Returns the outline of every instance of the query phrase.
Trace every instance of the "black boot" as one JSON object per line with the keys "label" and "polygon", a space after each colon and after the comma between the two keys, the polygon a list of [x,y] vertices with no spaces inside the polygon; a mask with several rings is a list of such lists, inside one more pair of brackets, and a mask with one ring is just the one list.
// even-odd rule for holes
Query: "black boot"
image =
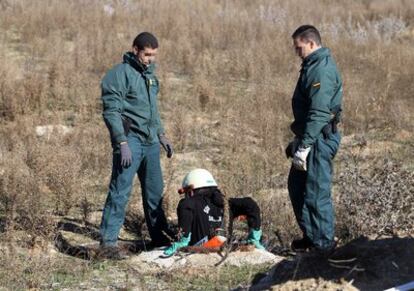
{"label": "black boot", "polygon": [[337,243],[335,242],[337,241],[333,241],[332,243],[327,246],[324,247],[316,246],[311,247],[310,251],[314,253],[319,256],[327,258],[331,256],[335,251]]}
{"label": "black boot", "polygon": [[163,229],[162,227],[162,232],[157,235],[156,237],[152,237],[152,239],[150,243],[149,244],[149,249],[164,247],[169,246],[170,244],[178,239],[178,228],[170,225],[166,225]]}
{"label": "black boot", "polygon": [[298,240],[294,240],[291,244],[291,249],[296,252],[304,252],[308,250],[314,246],[310,239],[306,237],[303,238]]}

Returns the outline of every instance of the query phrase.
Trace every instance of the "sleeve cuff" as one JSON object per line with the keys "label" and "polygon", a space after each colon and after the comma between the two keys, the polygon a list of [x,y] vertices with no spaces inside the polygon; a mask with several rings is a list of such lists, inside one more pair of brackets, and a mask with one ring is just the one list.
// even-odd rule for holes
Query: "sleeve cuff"
{"label": "sleeve cuff", "polygon": [[302,140],[300,143],[299,147],[305,148],[313,146],[312,145],[312,143],[308,140]]}
{"label": "sleeve cuff", "polygon": [[127,139],[124,133],[120,133],[122,134],[115,135],[114,138],[115,142],[118,144],[122,142],[126,142],[127,140]]}

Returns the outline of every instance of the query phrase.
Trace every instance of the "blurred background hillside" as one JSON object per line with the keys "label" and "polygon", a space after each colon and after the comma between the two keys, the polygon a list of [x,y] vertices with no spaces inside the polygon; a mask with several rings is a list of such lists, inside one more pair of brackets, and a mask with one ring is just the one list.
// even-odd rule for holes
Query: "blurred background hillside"
{"label": "blurred background hillside", "polygon": [[[334,197],[337,214],[337,236],[343,243],[361,235],[414,235],[414,149],[413,144],[414,116],[414,2],[407,0],[294,1],[278,0],[211,0],[100,1],[64,0],[0,0],[0,240],[3,245],[16,245],[29,249],[40,240],[44,244],[53,243],[59,219],[63,216],[77,217],[87,222],[91,213],[102,208],[106,196],[111,166],[111,150],[108,132],[101,117],[100,80],[108,69],[122,60],[122,54],[130,49],[134,37],[141,31],[152,31],[159,39],[158,75],[161,83],[159,107],[168,136],[172,139],[176,153],[171,161],[162,157],[165,185],[165,208],[172,222],[179,197],[175,194],[185,173],[195,167],[205,167],[214,173],[219,183],[229,196],[253,196],[262,206],[265,236],[270,250],[288,242],[298,234],[286,189],[289,162],[284,155],[284,148],[292,136],[288,129],[292,118],[290,102],[300,67],[300,60],[295,56],[290,36],[299,25],[312,24],[320,29],[324,45],[331,49],[341,71],[344,83],[344,119],[342,125],[343,143],[335,163]],[[31,271],[26,272],[28,255],[8,253],[1,257],[0,285],[21,288],[38,287],[45,282],[52,284],[65,263],[49,260],[49,272],[44,271],[44,260],[30,260]],[[136,181],[129,216],[142,219],[139,185]],[[73,272],[89,272],[86,264]]]}

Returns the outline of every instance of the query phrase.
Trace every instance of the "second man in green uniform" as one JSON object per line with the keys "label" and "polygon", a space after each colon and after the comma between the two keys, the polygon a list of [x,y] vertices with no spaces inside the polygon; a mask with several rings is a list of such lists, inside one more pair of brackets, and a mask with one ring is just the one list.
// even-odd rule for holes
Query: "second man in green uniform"
{"label": "second man in green uniform", "polygon": [[296,138],[287,146],[286,154],[292,158],[292,166],[289,174],[288,185],[289,194],[297,221],[303,234],[302,238],[292,242],[292,249],[299,250],[314,249],[325,253],[331,251],[335,247],[334,234],[334,211],[331,192],[332,172],[332,160],[336,154],[340,143],[340,135],[336,126],[340,119],[342,96],[342,81],[336,65],[328,48],[322,46],[320,34],[316,28],[310,25],[305,25],[298,28],[292,35],[294,45],[297,55],[303,60],[299,78],[292,99],[292,105],[294,121],[290,127]]}

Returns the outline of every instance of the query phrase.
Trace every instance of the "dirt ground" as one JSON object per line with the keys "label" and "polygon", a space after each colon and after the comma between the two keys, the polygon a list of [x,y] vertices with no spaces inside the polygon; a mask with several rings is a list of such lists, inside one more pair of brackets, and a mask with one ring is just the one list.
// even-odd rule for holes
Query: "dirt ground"
{"label": "dirt ground", "polygon": [[[404,237],[385,237],[373,238],[361,237],[337,248],[328,258],[312,253],[285,253],[285,257],[280,257],[268,271],[264,267],[263,272],[253,273],[251,282],[237,287],[233,290],[261,290],[265,289],[278,290],[382,290],[405,284],[414,280],[414,238],[410,236]],[[94,245],[94,236],[90,229],[83,229],[79,226],[68,228],[63,232],[65,239],[56,241],[59,252],[83,259],[91,259],[90,254],[93,249],[88,250],[87,245]],[[144,270],[142,263],[136,264],[141,252],[146,250],[128,248],[131,256],[130,264],[139,267],[141,274],[165,274],[157,277],[157,281],[173,280],[175,275],[168,274],[161,268],[157,272],[157,267]],[[183,288],[198,287],[185,282],[195,282],[203,272],[189,272],[184,279],[177,275],[175,279],[183,281],[183,285],[172,287],[163,287],[167,290],[176,290]],[[204,269],[217,273],[218,268],[206,264]],[[135,241],[131,238],[125,237],[123,244],[128,247],[128,240]],[[180,273],[185,272],[186,266],[180,265]],[[209,286],[213,289],[217,287],[213,282]],[[83,240],[84,236],[89,237],[88,241]]]}
{"label": "dirt ground", "polygon": [[274,290],[356,290],[352,288],[363,290],[382,290],[405,284],[414,280],[414,237],[389,237],[372,240],[365,237],[360,237],[337,249],[328,259],[309,253],[299,254],[292,258],[283,261],[275,265],[267,276],[252,286],[252,290],[260,290],[264,288],[270,288]]}

